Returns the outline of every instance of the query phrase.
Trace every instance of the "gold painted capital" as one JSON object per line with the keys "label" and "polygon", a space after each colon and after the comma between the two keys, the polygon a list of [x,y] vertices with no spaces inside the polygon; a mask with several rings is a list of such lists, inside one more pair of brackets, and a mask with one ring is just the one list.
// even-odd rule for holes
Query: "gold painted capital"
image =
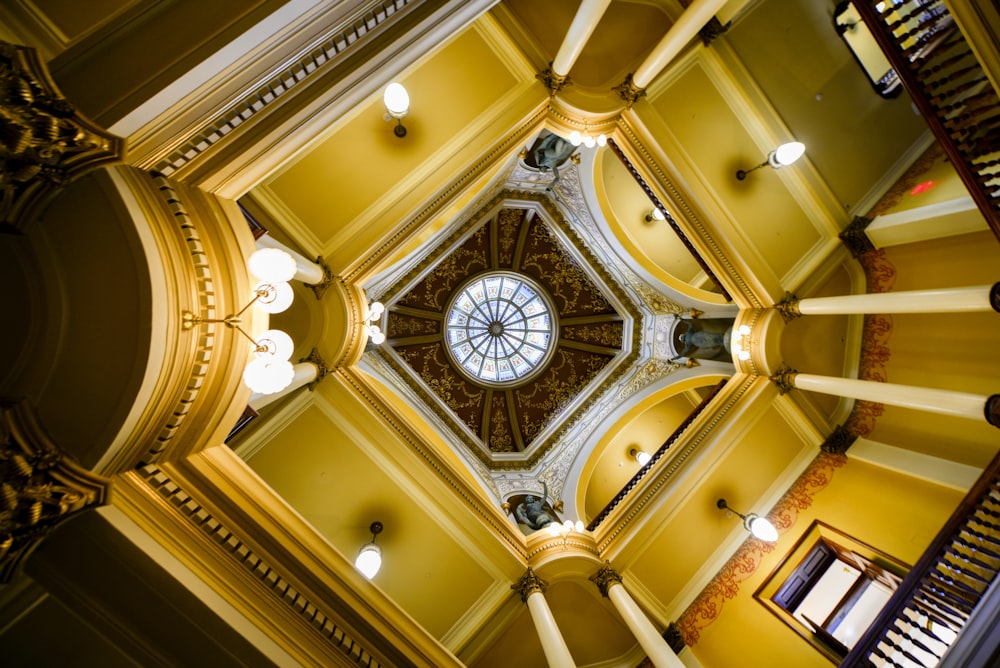
{"label": "gold painted capital", "polygon": [[331,269],[325,262],[322,256],[318,256],[315,261],[318,266],[323,270],[323,278],[318,284],[306,284],[313,292],[317,300],[321,299],[326,290],[333,281],[335,277]]}
{"label": "gold painted capital", "polygon": [[606,561],[604,565],[592,576],[589,579],[595,583],[603,596],[608,598],[608,591],[613,584],[622,584],[622,576],[611,567],[610,562]]}
{"label": "gold painted capital", "polygon": [[794,379],[798,372],[786,365],[782,365],[769,379],[774,382],[778,389],[780,394],[788,394],[794,387]]}
{"label": "gold painted capital", "polygon": [[789,292],[786,292],[785,296],[782,300],[775,304],[774,308],[778,311],[786,322],[796,319],[802,315],[799,309],[800,298]]}
{"label": "gold painted capital", "polygon": [[560,75],[553,70],[550,63],[549,67],[535,75],[536,79],[540,80],[549,92],[549,96],[553,97],[563,88],[572,84],[569,75]]}
{"label": "gold painted capital", "polygon": [[629,73],[623,82],[612,89],[615,92],[626,102],[626,108],[631,108],[638,99],[645,95],[646,89],[636,86],[633,80],[633,74]]}
{"label": "gold painted capital", "polygon": [[536,592],[544,594],[548,584],[536,575],[530,567],[529,567],[525,573],[515,584],[511,585],[511,589],[515,591],[520,595],[522,602],[526,603],[529,595]]}
{"label": "gold painted capital", "polygon": [[307,385],[308,391],[314,391],[319,382],[329,374],[330,369],[319,353],[318,349],[314,347],[307,357],[300,359],[300,362],[310,362],[316,365],[318,369],[317,378]]}

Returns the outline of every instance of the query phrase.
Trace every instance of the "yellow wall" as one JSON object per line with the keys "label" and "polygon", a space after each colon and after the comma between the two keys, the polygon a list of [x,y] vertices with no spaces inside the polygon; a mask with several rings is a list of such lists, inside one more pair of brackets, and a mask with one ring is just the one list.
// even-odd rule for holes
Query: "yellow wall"
{"label": "yellow wall", "polygon": [[753,594],[815,518],[819,519],[852,537],[911,565],[918,559],[963,496],[960,492],[869,464],[849,459],[843,467],[836,470],[829,485],[817,493],[809,507],[801,510],[793,526],[781,536],[775,549],[764,555],[755,573],[742,583],[736,598],[725,601],[720,616],[702,631],[700,639],[691,649],[704,666],[720,667],[751,666],[755,668],[828,668],[832,663],[754,599]]}

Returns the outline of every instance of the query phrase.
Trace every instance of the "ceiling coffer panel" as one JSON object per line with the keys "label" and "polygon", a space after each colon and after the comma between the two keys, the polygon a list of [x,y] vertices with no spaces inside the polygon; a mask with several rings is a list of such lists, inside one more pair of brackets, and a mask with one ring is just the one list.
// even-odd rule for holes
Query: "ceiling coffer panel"
{"label": "ceiling coffer panel", "polygon": [[[494,455],[529,453],[533,461],[551,446],[554,432],[575,420],[584,397],[601,391],[596,378],[623,358],[632,356],[632,341],[626,337],[626,320],[636,318],[629,308],[625,318],[614,306],[623,301],[620,288],[607,279],[607,272],[597,272],[604,280],[595,280],[578,258],[583,256],[592,267],[597,264],[547,200],[534,193],[508,192],[482,211],[484,218],[470,219],[387,292],[386,341],[378,353],[439,419],[479,458],[491,468],[517,468],[519,463],[506,458],[494,459]],[[463,300],[471,278],[493,273],[525,278],[543,291],[553,310],[549,346],[540,371],[495,384],[475,377],[456,360],[455,352],[446,350],[449,335],[449,308],[459,294]]]}

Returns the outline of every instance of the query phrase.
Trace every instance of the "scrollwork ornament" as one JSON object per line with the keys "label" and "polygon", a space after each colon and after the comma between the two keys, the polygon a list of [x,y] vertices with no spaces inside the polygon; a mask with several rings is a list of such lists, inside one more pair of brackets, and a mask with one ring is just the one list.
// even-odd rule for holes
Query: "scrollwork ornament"
{"label": "scrollwork ornament", "polygon": [[784,395],[790,392],[795,388],[794,379],[798,372],[786,365],[782,365],[775,374],[770,377],[770,380],[776,384],[780,394]]}
{"label": "scrollwork ornament", "polygon": [[639,98],[645,95],[646,90],[637,86],[634,82],[633,74],[629,73],[623,82],[612,89],[615,92],[626,102],[626,108],[631,108]]}
{"label": "scrollwork ornament", "polygon": [[515,584],[511,585],[511,589],[518,593],[523,603],[526,603],[528,596],[535,592],[544,593],[547,588],[548,584],[536,575],[530,567]]}
{"label": "scrollwork ornament", "polygon": [[596,584],[603,597],[607,598],[610,587],[614,584],[622,584],[622,576],[611,567],[610,562],[605,561],[604,565],[592,576],[588,578]]}
{"label": "scrollwork ornament", "polygon": [[551,62],[546,69],[536,75],[536,79],[542,82],[548,91],[550,97],[554,97],[561,89],[572,84],[569,75],[560,75],[554,71]]}
{"label": "scrollwork ornament", "polygon": [[800,299],[790,292],[786,292],[782,300],[775,304],[774,308],[779,312],[785,322],[789,322],[801,316],[802,315],[799,309],[799,305]]}

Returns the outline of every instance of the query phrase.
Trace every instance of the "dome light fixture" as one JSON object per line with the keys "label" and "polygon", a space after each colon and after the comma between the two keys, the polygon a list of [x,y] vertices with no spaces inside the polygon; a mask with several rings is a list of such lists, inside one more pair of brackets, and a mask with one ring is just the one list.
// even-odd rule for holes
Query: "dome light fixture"
{"label": "dome light fixture", "polygon": [[355,566],[367,579],[371,579],[376,575],[380,568],[382,560],[382,552],[381,547],[376,544],[376,536],[383,531],[383,526],[381,522],[375,521],[370,525],[370,529],[372,536],[372,541],[364,545],[359,552],[355,561]]}
{"label": "dome light fixture", "polygon": [[374,324],[381,316],[384,311],[384,305],[376,301],[369,304],[367,314],[364,320],[364,330],[368,336],[369,344],[379,345],[385,341],[385,334],[378,325]]}
{"label": "dome light fixture", "polygon": [[570,143],[574,146],[580,146],[581,144],[588,148],[593,148],[595,145],[604,147],[607,143],[607,137],[603,133],[598,134],[596,138],[589,133],[589,130],[585,130],[582,134],[580,131],[574,131],[570,134],[569,139]]}
{"label": "dome light fixture", "polygon": [[776,542],[779,536],[777,530],[769,520],[754,513],[744,515],[728,506],[725,499],[719,499],[717,502],[717,507],[735,514],[742,519],[745,529],[758,539],[767,542]]}
{"label": "dome light fixture", "polygon": [[745,170],[740,169],[735,173],[738,180],[744,180],[749,173],[768,165],[776,169],[792,164],[802,157],[805,151],[805,145],[800,142],[795,141],[785,143],[769,153],[766,160],[759,164],[749,169]]}
{"label": "dome light fixture", "polygon": [[652,457],[650,454],[640,449],[636,446],[633,446],[629,451],[629,455],[635,459],[639,464],[641,466],[648,464]]}

